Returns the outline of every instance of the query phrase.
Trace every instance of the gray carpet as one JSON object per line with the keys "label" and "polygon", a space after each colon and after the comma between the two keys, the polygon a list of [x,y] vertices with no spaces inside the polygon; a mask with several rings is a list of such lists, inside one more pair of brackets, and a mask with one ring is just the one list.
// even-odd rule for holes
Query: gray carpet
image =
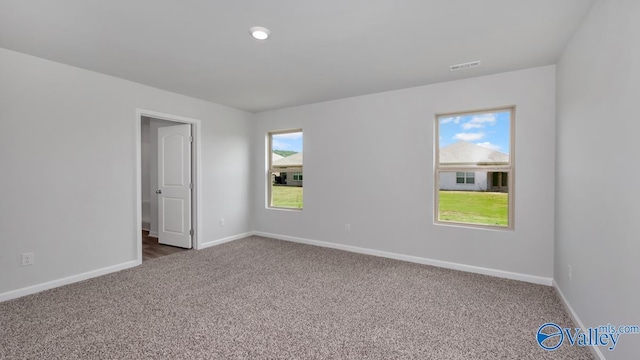
{"label": "gray carpet", "polygon": [[189,251],[145,262],[142,266],[36,294],[0,304],[0,358],[7,359],[398,359],[592,359],[587,350],[565,344],[554,352],[546,352],[537,345],[534,335],[541,324],[554,321],[562,326],[573,326],[553,289],[548,287],[340,251],[257,237],[251,237],[200,251]]}

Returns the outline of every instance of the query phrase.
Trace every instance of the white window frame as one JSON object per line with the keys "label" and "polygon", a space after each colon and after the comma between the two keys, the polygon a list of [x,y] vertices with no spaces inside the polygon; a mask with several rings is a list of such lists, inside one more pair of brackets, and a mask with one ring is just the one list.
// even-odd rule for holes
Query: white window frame
{"label": "white window frame", "polygon": [[[508,106],[477,110],[456,112],[442,113],[435,114],[434,127],[434,224],[441,225],[458,226],[483,229],[504,230],[515,230],[515,129],[515,120],[516,106]],[[439,220],[439,207],[440,173],[444,172],[504,172],[508,173],[507,177],[508,183],[508,226],[485,225],[481,224],[465,223],[453,221],[443,221]],[[440,165],[439,132],[439,128],[440,118],[457,116],[478,115],[489,113],[503,112],[510,111],[510,134],[509,165],[479,165],[475,164],[445,165]]]}
{"label": "white window frame", "polygon": [[304,207],[304,201],[301,208],[285,207],[272,206],[272,190],[274,173],[292,173],[291,177],[293,181],[293,173],[297,172],[303,174],[303,166],[299,167],[295,166],[279,168],[274,168],[272,163],[273,161],[273,150],[272,145],[273,135],[277,135],[302,132],[304,138],[304,133],[302,129],[282,130],[267,132],[267,175],[266,180],[267,190],[266,207],[270,209],[275,209],[297,211],[302,211]]}

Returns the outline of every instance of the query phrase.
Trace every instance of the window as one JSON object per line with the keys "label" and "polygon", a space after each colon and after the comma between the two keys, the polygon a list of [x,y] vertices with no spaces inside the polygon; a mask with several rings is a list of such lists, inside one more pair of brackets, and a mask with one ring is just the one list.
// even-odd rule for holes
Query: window
{"label": "window", "polygon": [[515,107],[497,109],[436,115],[435,148],[435,223],[460,224],[481,227],[504,228],[512,229],[514,225],[513,203],[514,193],[514,121]]}
{"label": "window", "polygon": [[471,172],[456,172],[456,183],[459,184],[474,184],[475,182],[475,173]]}
{"label": "window", "polygon": [[268,134],[268,175],[267,182],[268,186],[267,197],[267,206],[273,208],[298,209],[303,209],[303,154],[302,150],[303,138],[303,133],[301,129],[292,130],[272,132]]}

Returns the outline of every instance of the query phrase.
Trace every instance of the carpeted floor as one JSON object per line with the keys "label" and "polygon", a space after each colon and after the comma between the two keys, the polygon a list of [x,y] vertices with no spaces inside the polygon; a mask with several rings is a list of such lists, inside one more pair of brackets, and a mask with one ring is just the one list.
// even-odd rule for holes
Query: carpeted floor
{"label": "carpeted floor", "polygon": [[0,304],[0,359],[399,359],[592,359],[587,349],[565,345],[553,352],[543,351],[535,341],[536,330],[545,322],[554,322],[564,327],[572,325],[553,289],[548,287],[381,258],[257,237],[251,237],[203,250],[184,252],[145,262],[142,266],[36,294]]}

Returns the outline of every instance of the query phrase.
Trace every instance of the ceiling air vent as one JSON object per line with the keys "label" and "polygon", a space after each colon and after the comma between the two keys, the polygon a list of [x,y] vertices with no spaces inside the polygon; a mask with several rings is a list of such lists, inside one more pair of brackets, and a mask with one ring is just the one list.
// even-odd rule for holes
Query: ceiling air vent
{"label": "ceiling air vent", "polygon": [[475,61],[471,62],[459,64],[453,65],[450,66],[450,71],[455,71],[479,67],[481,63],[481,61]]}

